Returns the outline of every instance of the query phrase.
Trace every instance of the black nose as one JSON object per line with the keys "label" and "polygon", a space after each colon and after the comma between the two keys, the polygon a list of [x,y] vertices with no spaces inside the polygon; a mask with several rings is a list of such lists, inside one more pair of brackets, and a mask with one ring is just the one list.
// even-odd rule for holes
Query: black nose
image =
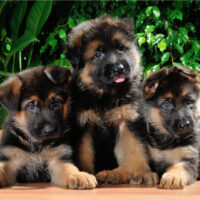
{"label": "black nose", "polygon": [[122,74],[125,70],[124,65],[122,64],[117,64],[119,65],[114,65],[113,67],[113,71],[115,75]]}
{"label": "black nose", "polygon": [[185,119],[183,120],[181,120],[179,124],[179,128],[184,128],[188,127],[188,129],[190,125],[190,121]]}
{"label": "black nose", "polygon": [[55,126],[51,124],[45,124],[44,128],[44,132],[47,133],[51,133],[55,131]]}

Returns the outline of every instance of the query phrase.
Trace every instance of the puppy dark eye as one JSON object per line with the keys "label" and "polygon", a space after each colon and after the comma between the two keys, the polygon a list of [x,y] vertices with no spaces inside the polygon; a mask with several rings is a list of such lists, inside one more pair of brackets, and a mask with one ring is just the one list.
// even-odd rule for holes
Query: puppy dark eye
{"label": "puppy dark eye", "polygon": [[95,56],[94,54],[95,59],[100,60],[104,57],[103,48],[104,47],[100,46],[96,49]]}
{"label": "puppy dark eye", "polygon": [[94,56],[95,58],[95,59],[99,60],[103,59],[104,55],[102,52],[98,51],[96,51]]}
{"label": "puppy dark eye", "polygon": [[126,46],[120,45],[116,48],[120,51],[125,51],[126,48],[124,47]]}
{"label": "puppy dark eye", "polygon": [[169,101],[165,101],[161,104],[161,108],[164,110],[169,111],[173,109],[174,107],[173,103]]}
{"label": "puppy dark eye", "polygon": [[100,57],[101,59],[102,53],[102,52],[97,51],[95,54],[95,58],[99,59]]}
{"label": "puppy dark eye", "polygon": [[40,111],[39,107],[38,106],[38,102],[36,101],[31,101],[33,102],[29,102],[25,107],[25,109],[32,113],[34,113],[38,114]]}
{"label": "puppy dark eye", "polygon": [[189,105],[194,104],[194,100],[192,99],[186,99],[185,102],[185,104]]}
{"label": "puppy dark eye", "polygon": [[62,107],[62,103],[60,99],[52,99],[51,103],[50,104],[50,109],[55,111],[61,109]]}

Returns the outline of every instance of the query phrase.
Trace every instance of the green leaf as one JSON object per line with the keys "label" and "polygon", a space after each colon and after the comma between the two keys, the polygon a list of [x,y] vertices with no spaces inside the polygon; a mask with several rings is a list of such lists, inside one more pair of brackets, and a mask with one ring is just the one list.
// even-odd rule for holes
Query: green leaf
{"label": "green leaf", "polygon": [[167,52],[163,54],[161,58],[161,64],[162,64],[166,63],[169,59],[170,58],[170,54],[171,53]]}
{"label": "green leaf", "polygon": [[155,26],[151,25],[147,25],[145,29],[145,33],[147,34],[153,32],[155,30]]}
{"label": "green leaf", "polygon": [[174,43],[173,45],[176,50],[177,50],[179,54],[183,54],[184,52],[183,46],[178,44],[179,43]]}
{"label": "green leaf", "polygon": [[139,46],[143,46],[141,45],[144,44],[146,40],[145,37],[140,37],[142,38],[139,38],[138,42]]}
{"label": "green leaf", "polygon": [[180,10],[176,10],[176,18],[180,20],[184,19],[183,18],[183,14]]}
{"label": "green leaf", "polygon": [[18,2],[18,3],[15,9],[11,19],[10,26],[11,33],[11,37],[14,41],[17,38],[19,33],[20,27],[21,24],[23,19],[26,12],[27,6],[27,1],[22,1],[24,2]]}
{"label": "green leaf", "polygon": [[15,53],[21,51],[28,46],[31,42],[38,41],[36,37],[31,33],[33,32],[26,31],[21,37],[14,41],[11,49],[11,53]]}
{"label": "green leaf", "polygon": [[162,34],[157,34],[152,40],[152,45],[154,45],[161,41],[161,39],[165,36]]}
{"label": "green leaf", "polygon": [[152,72],[157,71],[161,68],[160,67],[159,65],[156,65],[152,67]]}
{"label": "green leaf", "polygon": [[56,60],[52,63],[50,64],[57,65],[71,69],[71,64],[68,59],[65,58],[61,58],[61,59]]}
{"label": "green leaf", "polygon": [[66,32],[64,30],[60,30],[58,33],[59,37],[63,40],[65,41],[67,36],[66,37]]}
{"label": "green leaf", "polygon": [[180,60],[182,64],[182,65],[187,66],[187,60],[185,56],[184,56],[180,58]]}
{"label": "green leaf", "polygon": [[137,33],[136,36],[137,40],[138,39],[143,36],[144,36],[145,33]]}
{"label": "green leaf", "polygon": [[188,34],[188,30],[186,28],[182,27],[181,28],[180,26],[179,31],[183,36],[187,36]]}
{"label": "green leaf", "polygon": [[53,33],[57,30],[54,30],[54,32],[49,34],[48,38],[46,39],[45,44],[41,47],[40,52],[40,53],[44,53],[46,50],[49,44],[49,40],[50,42],[53,38],[54,39],[55,34]]}
{"label": "green leaf", "polygon": [[143,75],[145,76],[143,77],[146,77],[151,74],[152,70],[152,68],[151,67],[147,67],[144,71]]}
{"label": "green leaf", "polygon": [[73,18],[69,17],[71,18],[69,18],[67,23],[70,29],[71,29],[76,26],[75,25]]}
{"label": "green leaf", "polygon": [[145,14],[141,12],[138,16],[137,20],[136,21],[136,26],[135,24],[136,28],[139,28],[143,23],[146,17],[146,15]]}
{"label": "green leaf", "polygon": [[194,62],[191,64],[195,70],[199,73],[200,73],[200,64],[196,62]]}
{"label": "green leaf", "polygon": [[183,15],[182,11],[181,11],[177,9],[173,10],[169,9],[168,10],[169,19],[173,22],[175,18],[176,19],[182,20],[183,19]]}
{"label": "green leaf", "polygon": [[158,7],[154,6],[153,9],[153,15],[157,18],[161,17],[160,16],[160,11]]}
{"label": "green leaf", "polygon": [[148,17],[150,16],[152,12],[152,8],[154,7],[150,6],[146,8],[145,12]]}
{"label": "green leaf", "polygon": [[9,52],[11,50],[11,46],[8,42],[6,45],[6,50]]}
{"label": "green leaf", "polygon": [[153,40],[154,36],[152,33],[148,33],[150,34],[147,34],[147,43],[150,44],[151,44],[152,40]]}
{"label": "green leaf", "polygon": [[61,59],[66,58],[66,56],[63,52],[60,56]]}
{"label": "green leaf", "polygon": [[49,45],[53,48],[55,48],[57,44],[57,40],[55,39],[53,39],[49,41]]}
{"label": "green leaf", "polygon": [[28,15],[26,23],[26,29],[27,29],[35,36],[37,36],[40,32],[43,26],[48,18],[52,8],[52,1],[36,1],[31,8],[31,9]]}
{"label": "green leaf", "polygon": [[157,44],[159,45],[157,45],[161,52],[163,52],[167,47],[167,45],[165,41],[163,39],[162,41]]}
{"label": "green leaf", "polygon": [[196,40],[190,40],[192,45],[192,48],[196,56],[200,51],[200,41]]}

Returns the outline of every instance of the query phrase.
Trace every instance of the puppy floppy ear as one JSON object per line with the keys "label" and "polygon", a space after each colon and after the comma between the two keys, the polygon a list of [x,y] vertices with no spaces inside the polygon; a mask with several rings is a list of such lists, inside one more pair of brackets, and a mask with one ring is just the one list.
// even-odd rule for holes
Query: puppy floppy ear
{"label": "puppy floppy ear", "polygon": [[21,88],[23,84],[22,83],[22,82],[17,75],[16,75],[12,77],[7,81],[0,87],[0,104],[9,112],[14,112],[18,110],[18,106],[20,95]]}
{"label": "puppy floppy ear", "polygon": [[189,67],[179,66],[175,66],[170,69],[172,72],[176,72],[179,73],[184,77],[195,83],[199,83],[200,81],[200,79],[198,73],[194,70],[190,69]]}
{"label": "puppy floppy ear", "polygon": [[165,78],[168,73],[168,68],[164,68],[158,71],[154,72],[147,77],[144,82],[144,88],[143,86],[144,90],[145,98],[148,99],[152,98],[155,94],[157,90],[157,89],[159,86],[161,81]]}
{"label": "puppy floppy ear", "polygon": [[71,73],[69,69],[60,67],[58,66],[50,66],[44,69],[44,73],[50,81],[52,81],[55,85],[68,84],[70,82],[71,78]]}

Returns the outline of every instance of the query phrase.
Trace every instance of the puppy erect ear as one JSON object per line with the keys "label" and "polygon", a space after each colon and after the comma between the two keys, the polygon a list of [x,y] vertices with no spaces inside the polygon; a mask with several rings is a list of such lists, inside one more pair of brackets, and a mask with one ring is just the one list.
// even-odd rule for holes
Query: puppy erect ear
{"label": "puppy erect ear", "polygon": [[16,75],[12,77],[7,81],[0,87],[0,104],[9,112],[13,112],[17,111],[18,107],[18,104],[20,95],[20,91],[22,86],[22,82],[17,75]]}
{"label": "puppy erect ear", "polygon": [[75,27],[72,30],[69,34],[68,37],[68,42],[66,46],[66,56],[72,64],[73,68],[77,69],[80,67],[81,59],[81,49],[83,45],[82,43],[83,37],[83,36],[87,36],[87,32],[94,26],[94,21],[96,20],[88,20],[90,21],[86,21],[79,24]]}
{"label": "puppy erect ear", "polygon": [[175,66],[171,68],[170,71],[179,73],[184,77],[189,79],[189,80],[194,82],[195,83],[199,83],[200,81],[200,79],[198,73],[194,70],[190,69],[189,67],[179,66]]}
{"label": "puppy erect ear", "polygon": [[49,79],[50,80],[56,85],[64,84],[68,84],[71,79],[71,74],[69,70],[69,69],[64,68],[57,66],[50,66],[44,69],[45,76],[46,75]]}
{"label": "puppy erect ear", "polygon": [[168,73],[168,68],[164,68],[158,71],[154,72],[148,76],[144,82],[144,90],[145,98],[148,99],[153,97],[157,90],[157,88],[158,88],[161,81],[162,80],[165,78]]}

